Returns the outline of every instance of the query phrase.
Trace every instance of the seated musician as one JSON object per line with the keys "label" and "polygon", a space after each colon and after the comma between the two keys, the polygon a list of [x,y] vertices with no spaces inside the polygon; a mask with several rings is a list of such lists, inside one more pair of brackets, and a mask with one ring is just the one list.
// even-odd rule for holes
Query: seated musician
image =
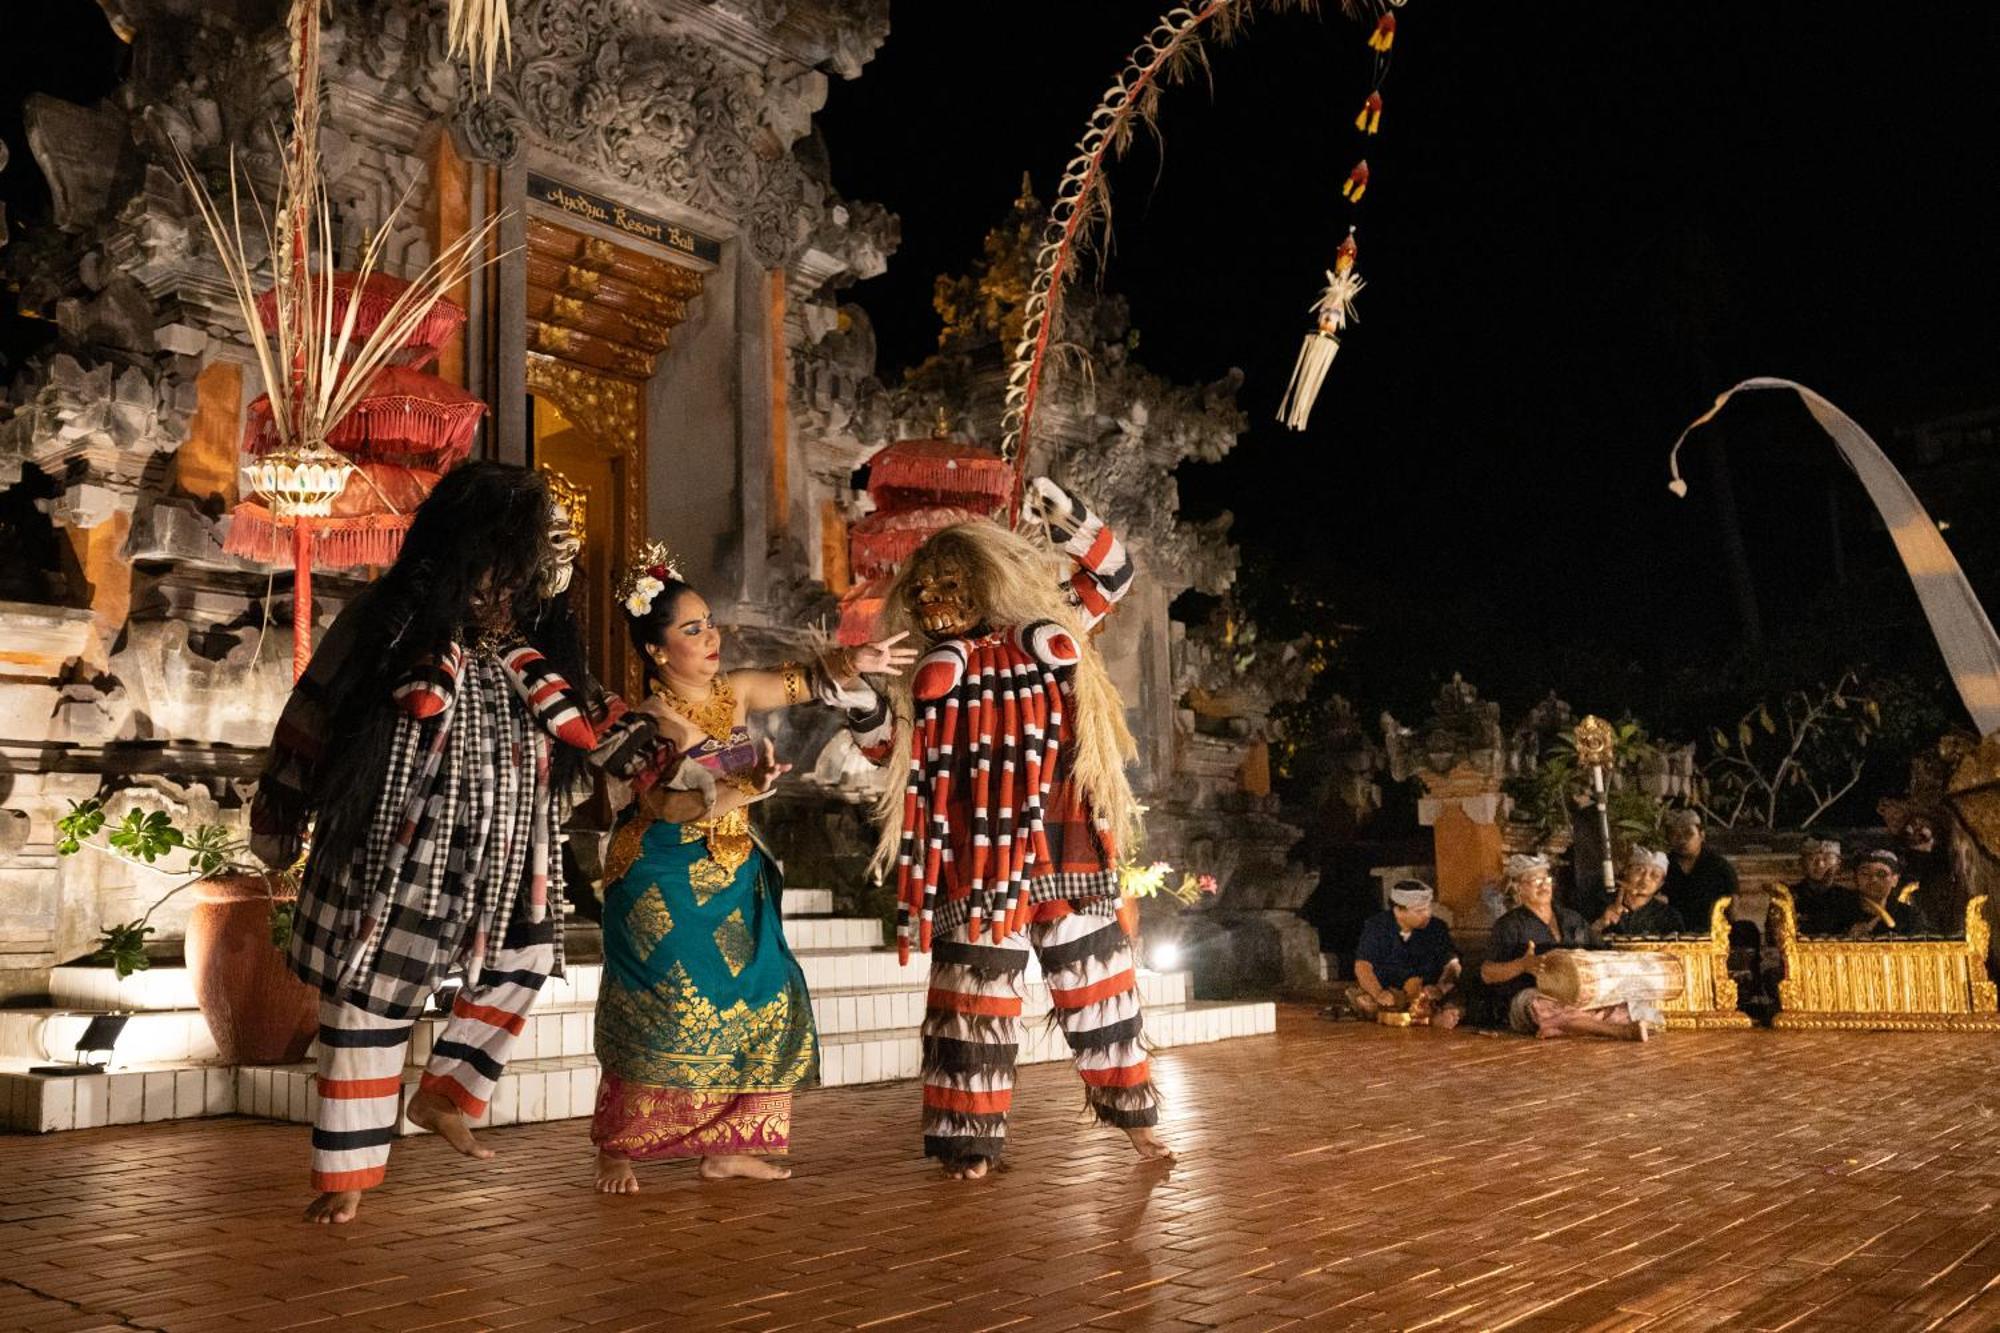
{"label": "seated musician", "polygon": [[1457,1026],[1462,1009],[1454,993],[1462,965],[1447,926],[1433,915],[1435,891],[1421,880],[1403,879],[1390,888],[1391,907],[1371,917],[1364,926],[1356,950],[1355,985],[1348,990],[1349,1005],[1361,1016],[1372,1019],[1382,1012],[1410,1011],[1414,1020],[1447,1029]]}
{"label": "seated musician", "polygon": [[1934,927],[1917,899],[1918,885],[1912,884],[1898,888],[1901,877],[1901,861],[1895,852],[1885,849],[1873,849],[1861,855],[1855,866],[1856,891],[1851,921],[1839,933],[1851,939],[1910,937],[1935,935]]}
{"label": "seated musician", "polygon": [[1480,977],[1504,1006],[1505,1021],[1516,1031],[1546,1039],[1580,1035],[1643,1041],[1652,1036],[1654,1015],[1635,1016],[1626,1002],[1591,1010],[1564,1003],[1538,990],[1534,982],[1548,952],[1558,949],[1596,949],[1606,947],[1597,929],[1575,912],[1554,902],[1554,889],[1547,859],[1539,855],[1512,855],[1504,863],[1505,893],[1510,908],[1493,923],[1488,958],[1480,967]]}
{"label": "seated musician", "polygon": [[1681,935],[1688,932],[1688,925],[1672,903],[1658,895],[1667,872],[1668,859],[1665,853],[1634,846],[1629,853],[1618,881],[1616,896],[1597,921],[1597,928],[1604,936],[1649,937]]}
{"label": "seated musician", "polygon": [[1934,924],[1963,918],[1965,896],[1957,884],[1952,854],[1940,833],[1938,819],[1919,808],[1908,812],[1898,837],[1897,850],[1900,862],[1900,879],[1896,894],[1900,901],[1915,901]]}
{"label": "seated musician", "polygon": [[1793,901],[1798,935],[1812,937],[1839,936],[1858,921],[1859,907],[1854,890],[1836,880],[1841,867],[1842,849],[1838,839],[1821,839],[1808,836],[1802,843],[1800,861],[1803,879],[1788,887]]}
{"label": "seated musician", "polygon": [[[1662,820],[1670,850],[1670,865],[1661,891],[1672,902],[1684,920],[1705,928],[1711,917],[1714,902],[1737,895],[1739,885],[1734,867],[1722,854],[1707,845],[1701,815],[1691,808],[1669,810]],[[1736,942],[1754,944],[1755,926],[1749,925],[1749,939]]]}

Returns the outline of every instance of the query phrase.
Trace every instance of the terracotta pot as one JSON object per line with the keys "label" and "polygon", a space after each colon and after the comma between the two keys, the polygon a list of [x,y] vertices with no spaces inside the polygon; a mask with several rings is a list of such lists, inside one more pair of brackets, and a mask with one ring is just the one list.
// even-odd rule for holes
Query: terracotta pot
{"label": "terracotta pot", "polygon": [[300,1061],[317,1033],[319,993],[292,975],[281,952],[271,942],[270,915],[274,892],[279,901],[291,901],[292,894],[255,875],[207,878],[194,886],[195,904],[186,926],[185,953],[198,1003],[224,1062],[231,1064],[282,1064]]}

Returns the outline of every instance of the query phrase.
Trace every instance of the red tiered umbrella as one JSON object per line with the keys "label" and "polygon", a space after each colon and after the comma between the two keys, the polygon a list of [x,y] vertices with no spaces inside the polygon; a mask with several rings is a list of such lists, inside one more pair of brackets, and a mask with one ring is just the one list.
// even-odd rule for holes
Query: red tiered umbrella
{"label": "red tiered umbrella", "polygon": [[1011,493],[1012,477],[1008,464],[993,451],[948,438],[901,440],[882,448],[868,460],[868,491],[880,510],[899,510],[944,503],[986,512],[1007,501]]}
{"label": "red tiered umbrella", "polygon": [[[345,319],[350,305],[354,306],[356,340],[364,339],[387,318],[395,302],[411,287],[407,281],[384,273],[372,273],[361,281],[357,300],[355,275],[341,271],[332,278],[335,308],[331,324],[337,330]],[[423,365],[434,359],[465,323],[465,310],[449,300],[439,300],[425,314],[414,333],[406,339],[396,359],[400,364]],[[275,289],[260,294],[257,307],[267,327],[277,322],[277,300]]]}
{"label": "red tiered umbrella", "polygon": [[[443,473],[467,457],[486,405],[473,395],[422,369],[465,322],[462,308],[441,297],[425,313],[393,364],[378,370],[358,403],[327,433],[326,444],[354,465],[343,488],[328,505],[300,514],[255,498],[234,507],[225,551],[267,564],[283,560],[288,546],[295,569],[294,606],[295,676],[310,653],[310,575],[312,569],[388,564],[396,558],[415,511]],[[333,278],[336,328],[353,311],[356,345],[378,327],[408,283],[376,273],[357,285],[353,275],[342,273]],[[251,402],[240,451],[246,459],[265,460],[283,453],[268,393]],[[260,309],[275,313],[275,295],[268,291],[259,298]]]}
{"label": "red tiered umbrella", "polygon": [[[441,473],[462,460],[470,451],[479,422],[486,410],[485,402],[439,377],[406,365],[391,365],[377,372],[364,398],[328,435],[325,442],[353,459],[429,467]],[[279,440],[267,394],[249,404],[242,447],[247,455],[261,455],[278,446]]]}
{"label": "red tiered umbrella", "polygon": [[866,643],[874,636],[884,597],[899,567],[930,537],[948,527],[988,516],[1008,502],[1012,487],[1012,470],[994,451],[950,438],[900,440],[881,449],[868,460],[868,490],[877,510],[855,523],[849,533],[850,563],[859,581],[841,600],[841,617],[837,638],[843,645]]}

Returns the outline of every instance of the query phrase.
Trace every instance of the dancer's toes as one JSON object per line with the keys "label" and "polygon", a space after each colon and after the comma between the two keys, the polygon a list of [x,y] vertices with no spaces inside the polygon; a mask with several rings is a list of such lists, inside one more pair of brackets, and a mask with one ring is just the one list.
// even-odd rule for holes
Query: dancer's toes
{"label": "dancer's toes", "polygon": [[406,1114],[411,1123],[422,1129],[435,1133],[454,1149],[465,1156],[479,1160],[493,1159],[493,1151],[480,1146],[474,1137],[464,1114],[448,1099],[441,1094],[426,1090],[421,1090],[411,1098]]}
{"label": "dancer's toes", "polygon": [[596,1187],[598,1192],[609,1194],[637,1194],[640,1188],[630,1160],[600,1153],[598,1157]]}
{"label": "dancer's toes", "polygon": [[1129,1138],[1143,1160],[1171,1163],[1176,1160],[1176,1153],[1158,1134],[1153,1127],[1127,1129]]}
{"label": "dancer's toes", "polygon": [[790,1167],[766,1158],[741,1154],[703,1157],[699,1175],[705,1179],[741,1178],[763,1180],[784,1180],[790,1178],[792,1172]]}
{"label": "dancer's toes", "polygon": [[307,1208],[303,1220],[318,1224],[344,1224],[354,1219],[358,1212],[361,1195],[360,1191],[331,1191],[320,1194]]}
{"label": "dancer's toes", "polygon": [[972,1157],[954,1162],[947,1162],[944,1167],[944,1172],[947,1178],[958,1180],[977,1180],[987,1176],[991,1165],[990,1159],[983,1157]]}

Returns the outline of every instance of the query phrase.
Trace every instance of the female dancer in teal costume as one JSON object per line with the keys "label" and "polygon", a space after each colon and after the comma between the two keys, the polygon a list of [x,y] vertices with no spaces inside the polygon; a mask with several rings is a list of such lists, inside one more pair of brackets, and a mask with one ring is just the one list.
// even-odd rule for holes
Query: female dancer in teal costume
{"label": "female dancer in teal costume", "polygon": [[635,1161],[700,1156],[702,1176],[784,1179],[790,1169],[767,1159],[789,1151],[791,1091],[813,1075],[818,1044],[804,977],[782,934],[780,872],[751,835],[747,810],[789,766],[776,763],[769,744],[751,744],[746,716],[815,700],[846,709],[854,723],[885,707],[860,673],[902,670],[915,655],[892,641],[830,651],[815,666],[720,672],[720,636],[704,599],[683,581],[666,548],[653,543],[628,573],[620,590],[634,645],[644,655],[652,693],[643,709],[692,762],[664,764],[672,786],[643,781],[607,855],[604,914],[605,970],[597,1008],[596,1045],[603,1072],[592,1128],[601,1192],[636,1193]]}

